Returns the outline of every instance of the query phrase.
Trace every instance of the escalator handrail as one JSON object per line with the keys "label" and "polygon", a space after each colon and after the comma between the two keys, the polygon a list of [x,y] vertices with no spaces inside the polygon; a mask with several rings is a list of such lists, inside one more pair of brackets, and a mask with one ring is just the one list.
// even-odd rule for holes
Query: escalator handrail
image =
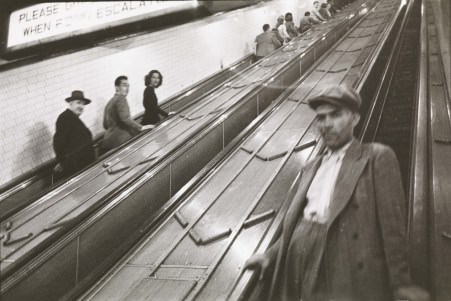
{"label": "escalator handrail", "polygon": [[[429,181],[428,158],[428,139],[429,135],[428,126],[428,71],[429,73],[428,58],[429,53],[428,46],[428,28],[425,10],[425,3],[421,2],[420,46],[419,65],[417,78],[418,82],[417,91],[415,117],[415,126],[413,132],[412,152],[410,183],[410,200],[408,210],[408,219],[407,232],[409,240],[409,249],[412,250],[410,260],[413,270],[423,271],[427,270],[428,264],[427,256],[428,248],[428,244],[427,240],[428,234],[427,202],[429,190],[428,185]],[[420,283],[424,285],[427,283]]]}

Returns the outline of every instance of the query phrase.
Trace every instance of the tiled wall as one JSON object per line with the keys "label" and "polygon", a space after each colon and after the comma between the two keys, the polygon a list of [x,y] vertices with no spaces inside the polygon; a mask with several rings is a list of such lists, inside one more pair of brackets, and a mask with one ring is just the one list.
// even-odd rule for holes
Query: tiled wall
{"label": "tiled wall", "polygon": [[87,106],[81,118],[95,135],[103,132],[102,123],[104,106],[114,93],[114,79],[120,74],[128,75],[131,86],[128,98],[133,116],[142,110],[142,95],[144,87],[143,78],[150,69],[158,69],[164,74],[164,84],[156,92],[161,101],[217,71],[227,66],[253,51],[255,36],[260,33],[262,24],[267,23],[274,24],[277,16],[288,11],[294,12],[296,24],[307,5],[304,0],[274,0],[251,7],[211,17],[173,28],[107,43],[97,47],[49,59],[0,73],[0,185],[40,165],[54,157],[52,142],[56,118],[67,107],[64,98],[68,97],[72,90],[81,89],[93,102]]}

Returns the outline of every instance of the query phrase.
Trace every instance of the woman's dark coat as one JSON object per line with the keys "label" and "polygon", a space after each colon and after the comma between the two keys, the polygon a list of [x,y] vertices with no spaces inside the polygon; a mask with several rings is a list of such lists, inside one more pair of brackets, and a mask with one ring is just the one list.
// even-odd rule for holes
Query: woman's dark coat
{"label": "woman's dark coat", "polygon": [[145,111],[142,122],[143,125],[154,124],[158,123],[160,120],[159,114],[167,118],[168,114],[168,113],[161,109],[158,105],[158,100],[155,93],[154,88],[150,86],[147,86],[144,91],[143,99],[143,103],[145,110]]}

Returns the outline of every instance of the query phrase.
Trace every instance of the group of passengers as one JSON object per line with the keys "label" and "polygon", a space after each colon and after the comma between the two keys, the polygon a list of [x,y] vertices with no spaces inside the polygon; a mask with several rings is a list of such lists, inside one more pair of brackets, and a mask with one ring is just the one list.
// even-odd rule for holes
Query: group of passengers
{"label": "group of passengers", "polygon": [[273,28],[268,24],[263,24],[263,33],[259,34],[255,39],[256,47],[256,60],[258,60],[269,54],[275,50],[299,35],[307,31],[317,24],[323,23],[332,18],[335,14],[341,10],[343,6],[351,1],[342,2],[340,6],[333,0],[328,0],[324,3],[320,3],[320,1],[315,0],[313,3],[313,11],[306,11],[301,19],[298,28],[293,21],[293,15],[291,12],[287,12],[284,17],[283,14],[277,18],[277,22]]}
{"label": "group of passengers", "polygon": [[[151,70],[145,77],[144,82],[146,87],[143,94],[143,104],[145,111],[140,124],[131,117],[128,103],[126,98],[129,91],[129,85],[128,78],[123,75],[116,78],[114,83],[115,87],[115,95],[110,99],[105,108],[103,120],[103,125],[105,132],[100,149],[101,152],[104,153],[119,146],[140,132],[153,129],[160,120],[160,116],[167,117],[173,114],[173,112],[166,112],[158,106],[158,100],[154,89],[160,87],[163,81],[163,75],[157,70]],[[83,112],[84,106],[90,104],[91,100],[85,97],[82,91],[76,90],[72,92],[71,96],[65,99],[68,104],[68,108],[60,114],[56,122],[56,131],[53,141],[53,145],[56,157],[58,163],[54,169],[58,177],[63,178],[75,173],[91,163],[96,159],[93,143],[93,136],[91,132],[84,124],[79,117]]]}
{"label": "group of passengers", "polygon": [[[162,84],[163,78],[161,73],[157,70],[152,70],[145,77],[145,87],[143,101],[145,112],[141,123],[136,122],[131,116],[126,97],[129,91],[129,84],[127,76],[120,76],[114,81],[116,93],[106,106],[104,113],[103,125],[105,129],[105,134],[100,149],[103,153],[119,146],[141,131],[152,129],[160,120],[160,116],[167,117],[173,113],[166,112],[159,107],[156,95],[154,90]],[[82,113],[85,106],[92,101],[85,97],[82,91],[76,90],[66,99],[69,108],[59,115],[56,124],[56,132],[54,136],[53,144],[58,164],[54,167],[60,177],[65,177],[79,171],[95,160],[95,154],[92,134],[79,117]],[[326,4],[315,0],[312,13],[306,11],[298,27],[294,24],[293,15],[289,12],[278,18],[275,27],[270,31],[270,25],[266,24],[262,27],[264,32],[256,37],[257,48],[255,57],[259,59],[287,43],[300,34],[308,30],[313,26],[329,19],[344,6],[354,0],[327,0]],[[335,1],[341,3],[336,5]]]}

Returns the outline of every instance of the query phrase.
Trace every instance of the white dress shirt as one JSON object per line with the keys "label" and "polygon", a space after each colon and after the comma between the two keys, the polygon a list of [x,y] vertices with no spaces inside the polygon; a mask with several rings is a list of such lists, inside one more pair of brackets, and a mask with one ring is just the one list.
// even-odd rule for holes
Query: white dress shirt
{"label": "white dress shirt", "polygon": [[326,223],[329,216],[329,207],[334,191],[336,180],[341,167],[344,156],[352,141],[351,141],[336,151],[327,150],[325,155],[323,156],[322,161],[313,179],[307,192],[307,204],[304,210],[304,218],[320,223]]}
{"label": "white dress shirt", "polygon": [[290,37],[287,32],[286,28],[285,23],[282,24],[277,27],[277,28],[279,32],[279,33],[281,36],[285,41],[290,38]]}

